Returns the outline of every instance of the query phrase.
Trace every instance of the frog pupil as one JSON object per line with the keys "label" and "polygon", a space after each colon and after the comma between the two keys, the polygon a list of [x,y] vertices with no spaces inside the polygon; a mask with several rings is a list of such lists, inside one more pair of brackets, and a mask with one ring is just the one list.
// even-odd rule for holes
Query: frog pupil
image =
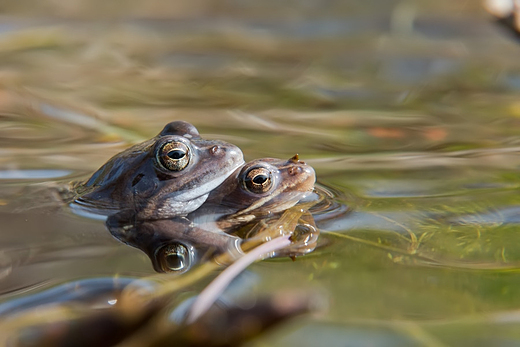
{"label": "frog pupil", "polygon": [[183,269],[186,265],[186,261],[184,255],[180,254],[170,254],[165,258],[168,268],[171,270],[177,271]]}
{"label": "frog pupil", "polygon": [[168,152],[167,156],[172,159],[178,160],[184,157],[185,156],[185,152],[181,150],[173,150],[169,152]]}
{"label": "frog pupil", "polygon": [[268,177],[265,175],[260,175],[262,174],[255,176],[252,181],[256,184],[261,185],[267,181]]}

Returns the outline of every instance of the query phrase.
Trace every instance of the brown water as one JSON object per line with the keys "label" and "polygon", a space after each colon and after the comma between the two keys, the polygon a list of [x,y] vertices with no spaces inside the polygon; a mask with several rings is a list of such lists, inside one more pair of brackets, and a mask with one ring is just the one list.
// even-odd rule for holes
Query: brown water
{"label": "brown water", "polygon": [[54,200],[52,187],[87,177],[113,154],[155,134],[169,121],[180,119],[193,123],[205,137],[226,140],[241,147],[247,160],[267,156],[288,158],[296,153],[316,169],[319,182],[336,192],[336,201],[349,206],[350,213],[321,223],[321,246],[313,253],[300,258],[265,261],[249,268],[260,277],[255,293],[282,289],[316,288],[328,294],[330,309],[320,316],[297,320],[249,344],[253,346],[511,346],[520,343],[520,213],[518,191],[520,183],[520,47],[513,36],[493,22],[477,1],[299,1],[198,1],[172,5],[159,1],[76,1],[60,4],[7,1],[0,7],[0,288],[3,300],[30,294],[55,283],[110,275],[145,276],[154,272],[147,256],[113,239],[101,222],[76,216]]}

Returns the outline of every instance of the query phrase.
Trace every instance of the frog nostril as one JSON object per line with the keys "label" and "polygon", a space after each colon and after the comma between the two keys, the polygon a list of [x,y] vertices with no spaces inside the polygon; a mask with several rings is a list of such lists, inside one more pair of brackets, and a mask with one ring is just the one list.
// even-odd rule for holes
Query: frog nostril
{"label": "frog nostril", "polygon": [[217,145],[216,145],[210,148],[210,150],[211,154],[216,155],[221,154],[222,150],[221,146]]}
{"label": "frog nostril", "polygon": [[302,172],[302,168],[300,167],[290,167],[288,171],[289,175],[293,176],[301,173]]}

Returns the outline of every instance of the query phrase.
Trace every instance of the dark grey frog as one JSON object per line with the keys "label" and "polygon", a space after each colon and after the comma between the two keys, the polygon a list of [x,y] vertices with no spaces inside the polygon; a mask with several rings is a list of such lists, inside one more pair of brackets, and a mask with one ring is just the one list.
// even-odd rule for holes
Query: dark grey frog
{"label": "dark grey frog", "polygon": [[156,137],[132,147],[114,156],[104,165],[86,182],[75,187],[76,197],[71,207],[86,213],[108,216],[123,211],[131,214],[133,218],[146,220],[168,218],[187,214],[195,210],[204,203],[211,191],[218,186],[238,168],[244,163],[243,154],[237,146],[222,141],[202,139],[194,126],[186,122],[178,121],[167,124]]}

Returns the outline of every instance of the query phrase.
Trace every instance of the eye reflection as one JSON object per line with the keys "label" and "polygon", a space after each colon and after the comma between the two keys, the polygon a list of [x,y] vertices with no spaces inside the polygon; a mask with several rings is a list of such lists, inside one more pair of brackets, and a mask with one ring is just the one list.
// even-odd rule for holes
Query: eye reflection
{"label": "eye reflection", "polygon": [[189,269],[191,265],[191,255],[189,249],[184,245],[180,243],[174,243],[172,244],[164,245],[156,251],[156,258],[161,270],[165,272],[183,272]]}

